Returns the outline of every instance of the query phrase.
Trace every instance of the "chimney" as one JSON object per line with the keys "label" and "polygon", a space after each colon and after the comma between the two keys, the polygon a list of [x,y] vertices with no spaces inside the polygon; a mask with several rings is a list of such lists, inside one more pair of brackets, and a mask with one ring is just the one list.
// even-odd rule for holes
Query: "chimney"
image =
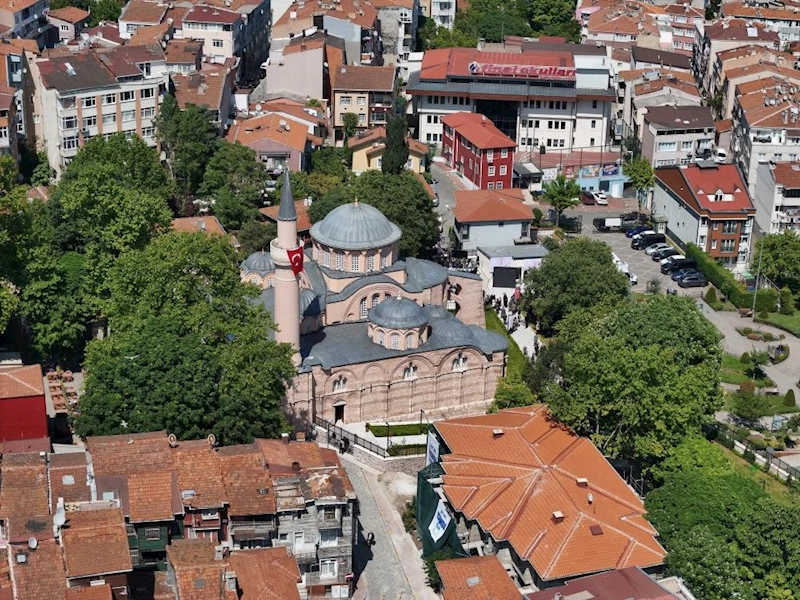
{"label": "chimney", "polygon": [[296,441],[302,442],[300,441],[305,441],[306,437],[306,436],[305,432],[300,432],[296,433]]}
{"label": "chimney", "polygon": [[289,444],[290,438],[289,434],[287,433],[282,433],[281,435],[281,439],[282,443],[287,444]]}
{"label": "chimney", "polygon": [[495,428],[497,429],[493,429],[492,434],[493,434],[493,438],[498,438],[502,436],[504,432],[503,433],[503,429],[499,428]]}
{"label": "chimney", "polygon": [[300,463],[296,461],[292,462],[292,470],[296,472],[299,472],[301,469]]}

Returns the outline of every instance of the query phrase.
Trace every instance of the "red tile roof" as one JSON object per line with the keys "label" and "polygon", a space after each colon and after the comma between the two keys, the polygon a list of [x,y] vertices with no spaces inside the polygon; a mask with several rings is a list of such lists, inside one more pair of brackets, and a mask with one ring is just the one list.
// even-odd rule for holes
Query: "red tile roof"
{"label": "red tile roof", "polygon": [[300,596],[297,587],[302,579],[295,559],[285,547],[271,547],[254,549],[245,551],[233,552],[229,558],[230,565],[236,574],[238,583],[243,593],[240,600],[299,600]]}
{"label": "red tile roof", "polygon": [[[274,113],[236,122],[228,132],[226,139],[232,143],[238,142],[246,146],[251,146],[264,139],[279,143],[301,152],[305,150],[308,134],[307,126],[297,121]],[[287,130],[282,124],[289,125]]]}
{"label": "red tile roof", "polygon": [[[722,164],[709,168],[701,168],[695,165],[658,168],[655,172],[657,180],[679,197],[696,212],[712,217],[723,215],[736,215],[742,218],[755,212],[747,189],[736,166],[732,164]],[[714,200],[717,192],[723,193],[723,200],[719,201]]]}
{"label": "red tile roof", "polygon": [[[174,461],[178,476],[178,482],[184,505],[196,508],[215,508],[224,506],[228,502],[222,478],[222,474],[217,453],[206,440],[195,440],[197,441],[180,442],[173,452],[174,456]],[[182,493],[187,491],[194,491],[193,495]]]}
{"label": "red tile roof", "polygon": [[226,232],[218,220],[215,216],[198,216],[194,217],[179,217],[172,220],[171,226],[174,231],[192,233],[203,232],[209,235],[225,235]]}
{"label": "red tile roof", "polygon": [[65,600],[113,600],[110,583],[103,585],[93,585],[82,587],[69,588],[66,592],[66,596]]}
{"label": "red tile roof", "polygon": [[[212,68],[205,68],[200,72],[193,72],[185,74],[172,74],[172,80],[174,88],[176,101],[181,109],[185,109],[188,104],[204,107],[213,111],[222,111],[226,90],[230,92],[232,83],[230,77],[231,70],[224,66],[215,66]],[[225,120],[225,115],[220,115],[221,119]]]}
{"label": "red tile roof", "polygon": [[237,596],[235,591],[225,589],[223,582],[224,573],[228,570],[228,563],[223,559],[215,559],[215,542],[207,538],[183,539],[174,540],[167,548],[168,559],[174,571],[178,596],[181,600],[236,600]]}
{"label": "red tile roof", "polygon": [[[443,490],[452,507],[471,521],[475,521],[496,540],[507,540],[522,559],[529,561],[543,580],[555,580],[599,571],[635,566],[648,567],[662,564],[666,553],[656,540],[657,532],[644,517],[645,511],[641,501],[588,439],[578,437],[552,420],[545,404],[504,411],[497,414],[438,422],[434,425],[450,452],[442,456]],[[592,504],[586,500],[591,492]]]}
{"label": "red tile roof", "polygon": [[442,594],[443,600],[520,600],[521,594],[500,562],[496,555],[490,555],[439,561],[435,563],[442,582],[443,587]]}
{"label": "red tile roof", "polygon": [[174,472],[166,472],[136,473],[128,476],[129,507],[130,521],[134,523],[144,522],[171,521],[175,514],[172,503],[173,498],[177,489],[177,482]]}
{"label": "red tile roof", "polygon": [[61,535],[67,578],[78,578],[132,571],[132,566],[124,518],[119,508],[104,508],[89,510],[85,505],[82,510],[67,512],[67,524],[61,529]]}
{"label": "red tile roof", "polygon": [[0,399],[4,399],[33,396],[44,395],[44,387],[41,366],[37,364],[0,370]]}
{"label": "red tile roof", "polygon": [[517,188],[513,188],[505,190],[458,190],[454,192],[456,204],[454,211],[455,219],[460,223],[494,222],[499,221],[530,221],[533,217],[532,208],[523,203],[524,197],[521,190]]}
{"label": "red tile roof", "polygon": [[[385,147],[386,137],[386,129],[382,125],[355,135],[348,140],[348,147],[353,150],[366,146],[375,144],[379,144],[381,148]],[[406,137],[408,144],[410,153],[420,156],[426,156],[429,149],[427,145],[409,136]]]}
{"label": "red tile roof", "polygon": [[220,447],[218,453],[226,493],[230,502],[228,512],[231,517],[276,514],[276,503],[273,484],[268,475],[266,461],[257,447],[252,443],[251,445]]}
{"label": "red tile roof", "polygon": [[59,19],[59,20],[74,24],[89,18],[90,14],[89,12],[73,6],[68,6],[60,9],[51,9],[48,14],[49,17]]}
{"label": "red tile roof", "polygon": [[516,142],[500,131],[488,118],[478,113],[460,112],[446,115],[442,120],[443,124],[453,129],[472,144],[482,149],[507,148],[516,148]]}
{"label": "red tile roof", "polygon": [[3,455],[0,465],[0,518],[7,520],[8,536],[13,540],[26,540],[31,534],[39,538],[52,538],[52,525],[48,495],[46,467],[44,459],[37,453]]}
{"label": "red tile roof", "polygon": [[394,66],[363,66],[343,65],[330,70],[333,91],[362,91],[393,92],[395,87],[395,79],[396,71]]}
{"label": "red tile roof", "polygon": [[51,512],[55,512],[59,499],[62,498],[65,504],[81,502],[87,502],[91,500],[91,489],[88,484],[87,455],[83,451],[78,453],[56,454],[50,454],[49,474],[51,503]]}
{"label": "red tile roof", "polygon": [[290,10],[286,10],[273,25],[273,29],[277,29],[279,35],[283,34],[284,29],[296,31],[301,28],[310,26],[303,22],[312,20],[314,16],[326,15],[338,19],[352,22],[359,25],[363,28],[370,28],[374,25],[378,15],[376,8],[369,3],[356,0],[341,0],[338,2],[325,4],[318,2],[293,3]]}
{"label": "red tile roof", "polygon": [[779,162],[775,164],[771,170],[775,183],[782,186],[787,189],[796,189],[800,188],[800,163]]}
{"label": "red tile roof", "polygon": [[[295,209],[297,216],[297,228],[298,232],[305,232],[310,230],[312,224],[308,212],[308,208],[304,200],[295,200]],[[258,209],[260,213],[272,221],[277,222],[277,218],[279,207],[278,205]]]}
{"label": "red tile roof", "polygon": [[237,12],[230,11],[212,7],[202,6],[195,6],[186,13],[181,20],[185,23],[188,22],[197,22],[233,25],[241,19],[241,15]]}
{"label": "red tile roof", "polygon": [[678,600],[674,596],[638,568],[632,567],[574,579],[560,586],[554,587],[527,595],[527,600],[553,600],[556,594],[560,594],[565,598],[595,598],[605,600]]}
{"label": "red tile roof", "polygon": [[168,7],[167,4],[162,4],[144,0],[130,0],[122,12],[120,17],[120,21],[153,25],[161,22]]}
{"label": "red tile roof", "polygon": [[[40,541],[35,551],[30,551],[27,545],[9,548],[12,556],[12,571],[16,590],[15,600],[61,600],[64,596],[67,588],[61,549],[55,541],[51,540]],[[20,552],[26,553],[26,561],[22,563],[17,562],[13,556]]]}

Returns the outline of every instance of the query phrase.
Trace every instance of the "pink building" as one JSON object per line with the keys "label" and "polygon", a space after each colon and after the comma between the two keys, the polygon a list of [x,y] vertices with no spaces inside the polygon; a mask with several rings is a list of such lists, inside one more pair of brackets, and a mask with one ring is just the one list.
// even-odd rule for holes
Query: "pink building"
{"label": "pink building", "polygon": [[481,114],[468,112],[460,112],[445,116],[442,120],[443,126],[443,146],[442,153],[450,167],[455,169],[479,189],[509,189],[512,185],[513,159],[516,143],[496,127],[491,121]]}

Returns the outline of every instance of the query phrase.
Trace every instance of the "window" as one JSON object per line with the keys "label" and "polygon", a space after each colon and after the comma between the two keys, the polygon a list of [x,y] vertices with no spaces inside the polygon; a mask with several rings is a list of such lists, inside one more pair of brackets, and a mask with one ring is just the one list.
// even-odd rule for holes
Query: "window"
{"label": "window", "polygon": [[400,338],[399,334],[395,333],[391,335],[391,349],[396,350],[400,349],[399,348],[399,344]]}
{"label": "window", "polygon": [[349,96],[342,96],[340,100],[341,107],[342,106],[350,106],[352,103],[352,98]]}
{"label": "window", "polygon": [[404,369],[403,375],[403,379],[407,381],[413,380],[417,378],[416,374],[417,370],[416,366],[410,365]]}
{"label": "window", "polygon": [[379,294],[374,294],[372,297],[372,302],[371,306],[374,308],[375,307],[379,304],[380,300],[380,298]]}
{"label": "window", "polygon": [[593,109],[597,109],[598,107],[598,102],[597,100],[593,100],[592,103],[592,107]]}
{"label": "window", "polygon": [[85,97],[81,99],[81,104],[82,108],[88,108],[95,107],[96,105],[96,97],[92,96],[90,97]]}
{"label": "window", "polygon": [[130,553],[131,561],[133,565],[138,565],[141,559],[140,553],[138,548],[130,548]]}
{"label": "window", "polygon": [[161,537],[161,531],[159,527],[147,527],[144,531],[145,536],[145,540],[159,540]]}
{"label": "window", "polygon": [[[383,266],[384,268],[389,266],[390,262],[390,257],[389,253],[387,253],[382,255],[382,260]],[[387,293],[387,297],[389,296]]]}
{"label": "window", "polygon": [[69,30],[69,25],[60,25],[60,30],[63,32],[68,32]]}
{"label": "window", "polygon": [[665,159],[661,160],[657,160],[656,162],[656,166],[658,167],[665,166],[670,166],[675,164],[675,160],[673,159]]}
{"label": "window", "polygon": [[712,240],[711,243],[711,249],[714,250],[717,248],[717,240]]}
{"label": "window", "polygon": [[379,333],[379,344],[383,345],[385,341],[385,332],[381,331]]}
{"label": "window", "polygon": [[151,118],[154,116],[155,108],[153,107],[146,107],[141,110],[141,114],[142,118]]}
{"label": "window", "polygon": [[69,117],[62,117],[61,122],[61,129],[75,129],[77,126],[77,116],[71,116]]}
{"label": "window", "polygon": [[731,253],[735,251],[736,240],[728,239],[730,240],[722,240],[721,245],[721,251],[727,253]]}
{"label": "window", "polygon": [[336,253],[336,269],[341,271],[342,269],[343,271],[343,257],[341,253]]}
{"label": "window", "polygon": [[452,361],[452,371],[463,371],[466,369],[466,365],[467,361],[466,357],[460,354]]}
{"label": "window", "polygon": [[131,122],[135,121],[135,111],[131,110],[127,111],[123,111],[121,114],[122,118],[122,122]]}
{"label": "window", "polygon": [[498,190],[503,189],[503,182],[499,181],[497,182],[496,183],[496,189]]}
{"label": "window", "polygon": [[120,93],[120,101],[122,102],[129,101],[133,101],[135,98],[135,93],[132,91],[124,91]]}
{"label": "window", "polygon": [[113,124],[117,121],[115,112],[111,114],[104,114],[102,120],[104,125],[109,124]]}
{"label": "window", "polygon": [[500,168],[499,173],[502,177],[503,176],[507,174],[507,166],[505,165],[501,165]]}
{"label": "window", "polygon": [[495,167],[493,166],[489,166],[488,169],[488,176],[494,176],[495,174]]}
{"label": "window", "polygon": [[103,96],[103,103],[104,105],[115,104],[116,102],[116,94],[107,94]]}
{"label": "window", "polygon": [[366,122],[366,115],[364,114],[359,114],[358,117],[359,117],[358,120],[359,124],[362,124]]}
{"label": "window", "polygon": [[62,145],[64,150],[70,150],[78,148],[78,139],[76,136],[64,137]]}
{"label": "window", "polygon": [[364,96],[358,96],[357,99],[357,104],[360,106],[365,106],[366,104],[366,97]]}
{"label": "window", "polygon": [[358,255],[351,255],[351,271],[355,272],[359,271],[360,261],[360,256]]}
{"label": "window", "polygon": [[201,512],[201,520],[215,520],[219,518],[219,513],[217,509],[203,509]]}
{"label": "window", "polygon": [[155,94],[154,88],[147,88],[141,90],[141,98],[143,99],[147,99],[152,98],[156,95]]}
{"label": "window", "polygon": [[374,270],[374,256],[370,254],[367,258],[367,271],[370,272]]}
{"label": "window", "polygon": [[362,319],[366,319],[367,317],[367,300],[366,298],[362,298],[360,302],[360,318]]}
{"label": "window", "polygon": [[591,120],[591,127],[592,129],[596,128],[596,120]]}
{"label": "window", "polygon": [[486,151],[487,160],[491,162],[493,159],[493,151],[494,150],[490,149]]}
{"label": "window", "polygon": [[337,575],[337,563],[336,559],[326,559],[320,561],[320,578],[335,578]]}
{"label": "window", "polygon": [[590,138],[590,146],[594,146],[595,144],[595,138]]}
{"label": "window", "polygon": [[338,537],[338,530],[334,529],[325,529],[320,531],[320,547],[334,547],[337,545]]}
{"label": "window", "polygon": [[333,392],[340,392],[346,390],[346,384],[347,380],[343,376],[339,376],[333,383]]}
{"label": "window", "polygon": [[142,130],[142,138],[145,139],[153,138],[155,135],[155,127],[144,127]]}
{"label": "window", "polygon": [[486,189],[493,190],[495,186],[494,187],[494,182],[489,182]]}
{"label": "window", "polygon": [[415,339],[413,334],[410,333],[406,335],[406,349],[413,349],[416,347],[415,343]]}
{"label": "window", "polygon": [[657,152],[668,152],[677,150],[677,142],[674,141],[670,142],[659,142],[657,145]]}
{"label": "window", "polygon": [[503,148],[502,150],[501,148],[501,158],[507,158],[508,156],[508,150],[507,148]]}
{"label": "window", "polygon": [[738,233],[738,221],[725,221],[723,224],[723,234],[733,234]]}
{"label": "window", "polygon": [[96,115],[91,115],[93,116],[83,117],[83,128],[85,128],[92,127],[97,125],[97,119]]}
{"label": "window", "polygon": [[323,520],[328,522],[337,520],[336,507],[334,506],[324,506],[321,511]]}
{"label": "window", "polygon": [[222,48],[223,46],[223,40],[219,39],[213,39],[212,45],[216,48]]}
{"label": "window", "polygon": [[469,231],[470,227],[468,224],[464,224],[461,228],[461,237],[462,241],[464,241],[469,240]]}

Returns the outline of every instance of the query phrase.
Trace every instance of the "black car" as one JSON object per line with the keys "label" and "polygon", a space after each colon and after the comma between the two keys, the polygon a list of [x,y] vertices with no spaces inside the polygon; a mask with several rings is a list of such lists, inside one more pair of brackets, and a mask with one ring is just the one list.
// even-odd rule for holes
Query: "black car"
{"label": "black car", "polygon": [[684,277],[696,273],[700,273],[697,269],[693,268],[683,268],[685,269],[680,269],[671,274],[671,279],[674,281],[679,281]]}
{"label": "black car", "polygon": [[697,269],[697,263],[695,260],[687,258],[674,258],[661,265],[661,270],[662,274],[666,274],[673,273],[682,269],[692,268],[693,269]]}
{"label": "black car", "polygon": [[701,273],[692,273],[685,276],[678,281],[678,285],[683,288],[696,287],[704,287],[708,285],[708,281],[705,276]]}
{"label": "black car", "polygon": [[673,248],[669,248],[658,251],[651,256],[653,261],[659,261],[666,258],[680,254],[680,252]]}

